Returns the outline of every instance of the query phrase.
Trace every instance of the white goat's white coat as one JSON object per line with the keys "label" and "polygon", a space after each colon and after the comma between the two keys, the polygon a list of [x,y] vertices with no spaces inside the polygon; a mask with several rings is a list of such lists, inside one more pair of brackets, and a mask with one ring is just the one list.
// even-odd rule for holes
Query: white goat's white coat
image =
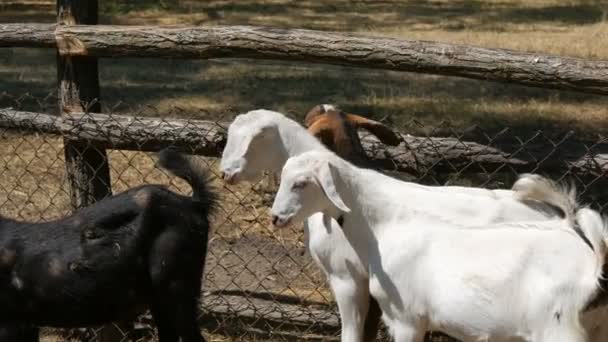
{"label": "white goat's white coat", "polygon": [[[279,113],[266,110],[258,110],[237,116],[229,128],[227,144],[223,152],[220,167],[225,179],[231,183],[242,181],[258,181],[262,176],[264,170],[278,174],[289,157],[311,150],[327,151],[325,147],[301,125]],[[325,273],[339,308],[342,326],[341,340],[345,342],[354,342],[363,341],[363,327],[369,304],[369,295],[367,283],[367,269],[357,262],[355,251],[345,238],[337,222],[332,219],[324,223],[322,214],[310,215],[304,224],[305,242],[314,261]]]}
{"label": "white goat's white coat", "polygon": [[[221,160],[221,170],[228,182],[255,181],[262,177],[263,171],[280,172],[288,158],[309,151],[328,151],[325,147],[303,127],[296,122],[279,113],[266,110],[257,110],[237,116],[228,129],[228,141]],[[326,274],[340,311],[342,326],[342,341],[358,342],[363,340],[363,323],[369,306],[368,279],[367,268],[361,262],[351,244],[346,238],[337,222],[320,213],[312,214],[305,222],[304,227],[306,243],[313,259]],[[436,213],[465,222],[474,218],[480,224],[513,220],[546,218],[546,214],[540,213],[518,203],[514,209],[509,207],[513,202],[513,192],[508,190],[491,190],[453,186],[447,187],[430,187],[409,183],[399,183],[409,185],[413,190],[425,192],[432,196],[436,192],[452,194],[464,193],[458,208],[449,208],[436,204],[424,209],[431,214]],[[405,196],[399,201],[414,200],[409,196]],[[486,209],[482,213],[480,205],[485,205]],[[472,195],[477,195],[469,201]]]}
{"label": "white goat's white coat", "polygon": [[281,183],[272,208],[273,220],[279,226],[304,219],[313,213],[321,212],[328,217],[344,217],[343,232],[354,248],[361,263],[368,268],[370,277],[369,290],[382,307],[383,317],[395,340],[401,342],[421,341],[427,329],[437,329],[466,341],[506,340],[514,337],[537,342],[564,341],[585,342],[585,334],[579,324],[579,314],[591,298],[596,295],[604,261],[606,231],[599,214],[589,209],[581,209],[576,214],[581,228],[594,247],[595,252],[573,231],[574,211],[564,207],[568,218],[477,226],[468,224],[468,207],[483,212],[496,210],[495,205],[481,197],[411,186],[373,171],[357,168],[331,153],[311,151],[289,159],[283,169]]}

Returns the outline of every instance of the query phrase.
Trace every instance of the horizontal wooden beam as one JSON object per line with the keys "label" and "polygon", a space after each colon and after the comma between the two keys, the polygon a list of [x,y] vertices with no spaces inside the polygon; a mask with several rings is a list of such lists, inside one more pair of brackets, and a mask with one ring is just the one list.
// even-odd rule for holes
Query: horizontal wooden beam
{"label": "horizontal wooden beam", "polygon": [[10,109],[0,109],[0,127],[25,131],[60,135],[71,141],[84,141],[103,148],[148,151],[157,151],[168,146],[175,146],[193,153],[210,156],[218,156],[221,152],[225,143],[225,130],[217,123],[209,121],[195,121],[114,115],[110,115],[86,113],[69,113],[60,117],[46,114],[18,111]]}
{"label": "horizontal wooden beam", "polygon": [[608,62],[500,49],[494,49],[455,44],[364,36],[342,33],[309,30],[269,28],[248,26],[197,27],[119,26],[57,26],[53,36],[48,25],[34,24],[0,24],[0,46],[35,46],[46,47],[58,45],[60,53],[73,56],[123,57],[210,58],[248,58],[299,61],[453,76],[518,84],[536,87],[571,90],[589,93],[608,94]]}
{"label": "horizontal wooden beam", "polygon": [[55,32],[56,24],[0,24],[0,47],[23,47],[46,48],[55,48],[57,45],[55,39]]}
{"label": "horizontal wooden beam", "polygon": [[608,140],[601,143],[583,142],[570,139],[561,142],[549,141],[541,135],[524,143],[518,139],[500,139],[488,145],[454,138],[422,137],[407,135],[403,137],[405,143],[395,147],[382,145],[376,140],[367,139],[362,143],[374,167],[389,171],[407,172],[417,177],[434,176],[449,176],[451,180],[455,174],[469,174],[474,173],[489,174],[500,171],[514,173],[538,173],[560,175],[569,172],[581,175],[602,176],[608,172]]}
{"label": "horizontal wooden beam", "polygon": [[[604,175],[608,170],[608,142],[587,144],[569,139],[558,142],[551,142],[541,137],[526,142],[510,141],[497,142],[487,145],[455,138],[421,137],[402,134],[403,142],[395,147],[386,147],[372,137],[363,137],[363,145],[374,167],[388,171],[405,172],[421,178],[427,175],[485,173],[498,171],[559,173],[569,171],[581,174]],[[9,109],[0,109],[0,127],[25,131],[61,135],[69,140],[84,141],[104,148],[149,151],[157,151],[168,146],[176,146],[190,152],[211,157],[220,157],[226,142],[226,132],[229,122],[220,122],[98,114],[72,113],[60,117],[46,114],[20,111]]]}

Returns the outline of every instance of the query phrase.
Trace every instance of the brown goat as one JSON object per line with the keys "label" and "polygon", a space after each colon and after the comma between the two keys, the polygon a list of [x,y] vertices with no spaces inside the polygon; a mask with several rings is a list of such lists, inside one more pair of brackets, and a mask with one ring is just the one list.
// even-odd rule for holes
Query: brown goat
{"label": "brown goat", "polygon": [[343,112],[332,105],[322,104],[314,107],[307,113],[304,123],[310,133],[317,137],[323,144],[343,158],[357,164],[364,163],[367,159],[358,134],[358,129],[365,129],[377,137],[382,143],[393,146],[397,145],[402,141],[401,137],[394,132],[388,127],[381,123],[358,115]]}

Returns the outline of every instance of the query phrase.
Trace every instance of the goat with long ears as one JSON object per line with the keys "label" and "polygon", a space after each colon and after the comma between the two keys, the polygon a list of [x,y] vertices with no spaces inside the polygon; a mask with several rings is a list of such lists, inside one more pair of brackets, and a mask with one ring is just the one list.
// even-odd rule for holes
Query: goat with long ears
{"label": "goat with long ears", "polygon": [[289,159],[283,169],[280,186],[272,207],[273,223],[279,227],[299,222],[312,215],[322,215],[324,221],[339,220],[346,239],[352,245],[359,263],[369,271],[369,291],[382,308],[383,318],[396,342],[421,342],[427,329],[438,330],[465,341],[522,339],[526,341],[545,342],[561,341],[586,342],[586,334],[579,321],[579,315],[600,291],[599,284],[606,255],[605,240],[608,236],[605,224],[599,214],[591,209],[580,208],[569,192],[561,191],[548,180],[537,176],[526,176],[517,185],[516,197],[544,201],[557,208],[565,217],[547,220],[489,223],[487,215],[506,208],[505,216],[517,212],[516,202],[504,208],[482,197],[461,193],[435,192],[427,187],[413,186],[370,170],[358,168],[329,152],[311,151]]}
{"label": "goat with long ears", "polygon": [[[381,312],[375,300],[369,296],[368,285],[368,270],[361,262],[350,241],[345,237],[338,220],[325,217],[320,213],[315,213],[306,219],[304,226],[305,242],[315,263],[322,269],[326,276],[339,308],[342,326],[342,341],[347,342],[374,341],[378,328]],[[235,183],[243,181],[254,182],[260,180],[265,170],[276,174],[280,173],[288,158],[310,151],[330,152],[329,150],[302,126],[295,121],[278,112],[261,109],[238,115],[228,129],[228,140],[222,155],[220,168],[227,183]],[[484,210],[479,210],[480,205],[469,207],[463,222],[472,220],[481,224],[520,220],[545,220],[555,216],[556,212],[544,205],[534,202],[527,205],[515,197],[512,190],[490,190],[479,188],[450,186],[442,187],[429,187],[412,183],[398,182],[414,189],[425,189],[429,194],[442,193],[471,195],[484,204]],[[429,214],[442,214],[449,218],[461,214],[451,209],[452,201],[438,202],[434,206],[427,208]],[[405,195],[400,201],[417,200]]]}

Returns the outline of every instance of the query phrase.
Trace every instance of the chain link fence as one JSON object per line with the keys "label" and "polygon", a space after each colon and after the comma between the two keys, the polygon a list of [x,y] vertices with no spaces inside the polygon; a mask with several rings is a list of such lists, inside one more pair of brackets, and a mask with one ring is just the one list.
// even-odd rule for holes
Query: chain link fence
{"label": "chain link fence", "polygon": [[[140,144],[147,136],[131,137],[127,131],[136,126],[155,125],[145,128],[149,139],[170,139],[169,133],[188,136],[191,129],[199,127],[192,118],[210,120],[215,123],[213,132],[198,132],[203,139],[219,146],[214,157],[202,157],[214,177],[213,182],[221,198],[221,205],[213,221],[214,230],[209,245],[201,308],[201,326],[210,341],[232,341],[339,340],[339,315],[323,276],[306,252],[301,227],[274,229],[267,214],[275,191],[268,177],[256,184],[225,185],[219,177],[219,156],[222,146],[218,138],[236,113],[218,117],[205,112],[187,113],[176,108],[168,113],[158,113],[152,108],[130,108],[119,106],[104,109],[112,123],[94,139],[107,139],[112,192],[117,193],[138,185],[154,183],[165,184],[175,191],[188,194],[191,190],[183,181],[173,178],[155,167],[156,156],[152,145]],[[475,127],[465,131],[453,129],[448,121],[429,127],[413,121],[397,129],[405,140],[398,148],[385,148],[370,137],[363,136],[371,157],[383,171],[402,179],[428,184],[454,184],[495,188],[509,187],[519,172],[539,172],[559,180],[572,179],[584,201],[601,210],[608,204],[605,171],[608,165],[603,162],[608,146],[603,136],[581,137],[571,132],[551,132],[531,131],[523,133],[507,127],[491,131]],[[10,97],[5,94],[0,99],[0,104],[11,109],[0,110],[0,215],[30,221],[47,221],[70,214],[70,195],[63,148],[66,134],[73,138],[82,128],[76,121],[71,128],[55,124],[53,116],[45,125],[36,125],[15,115],[18,110],[54,114],[56,99],[52,96],[40,100],[29,96]],[[122,340],[155,341],[154,323],[149,315],[142,315],[134,325],[120,326]],[[98,328],[65,332],[50,329],[43,332],[43,340],[97,340],[103,330]],[[143,151],[122,149],[111,142],[130,140]],[[118,114],[134,116],[126,123],[118,119]],[[445,337],[433,336],[432,341],[449,341]],[[59,126],[59,134],[48,134],[54,126]],[[177,127],[173,118],[185,119]],[[84,115],[82,126],[92,121]],[[192,145],[191,152],[196,153],[200,147]],[[88,148],[98,148],[92,142]],[[386,333],[379,338],[386,341]]]}

